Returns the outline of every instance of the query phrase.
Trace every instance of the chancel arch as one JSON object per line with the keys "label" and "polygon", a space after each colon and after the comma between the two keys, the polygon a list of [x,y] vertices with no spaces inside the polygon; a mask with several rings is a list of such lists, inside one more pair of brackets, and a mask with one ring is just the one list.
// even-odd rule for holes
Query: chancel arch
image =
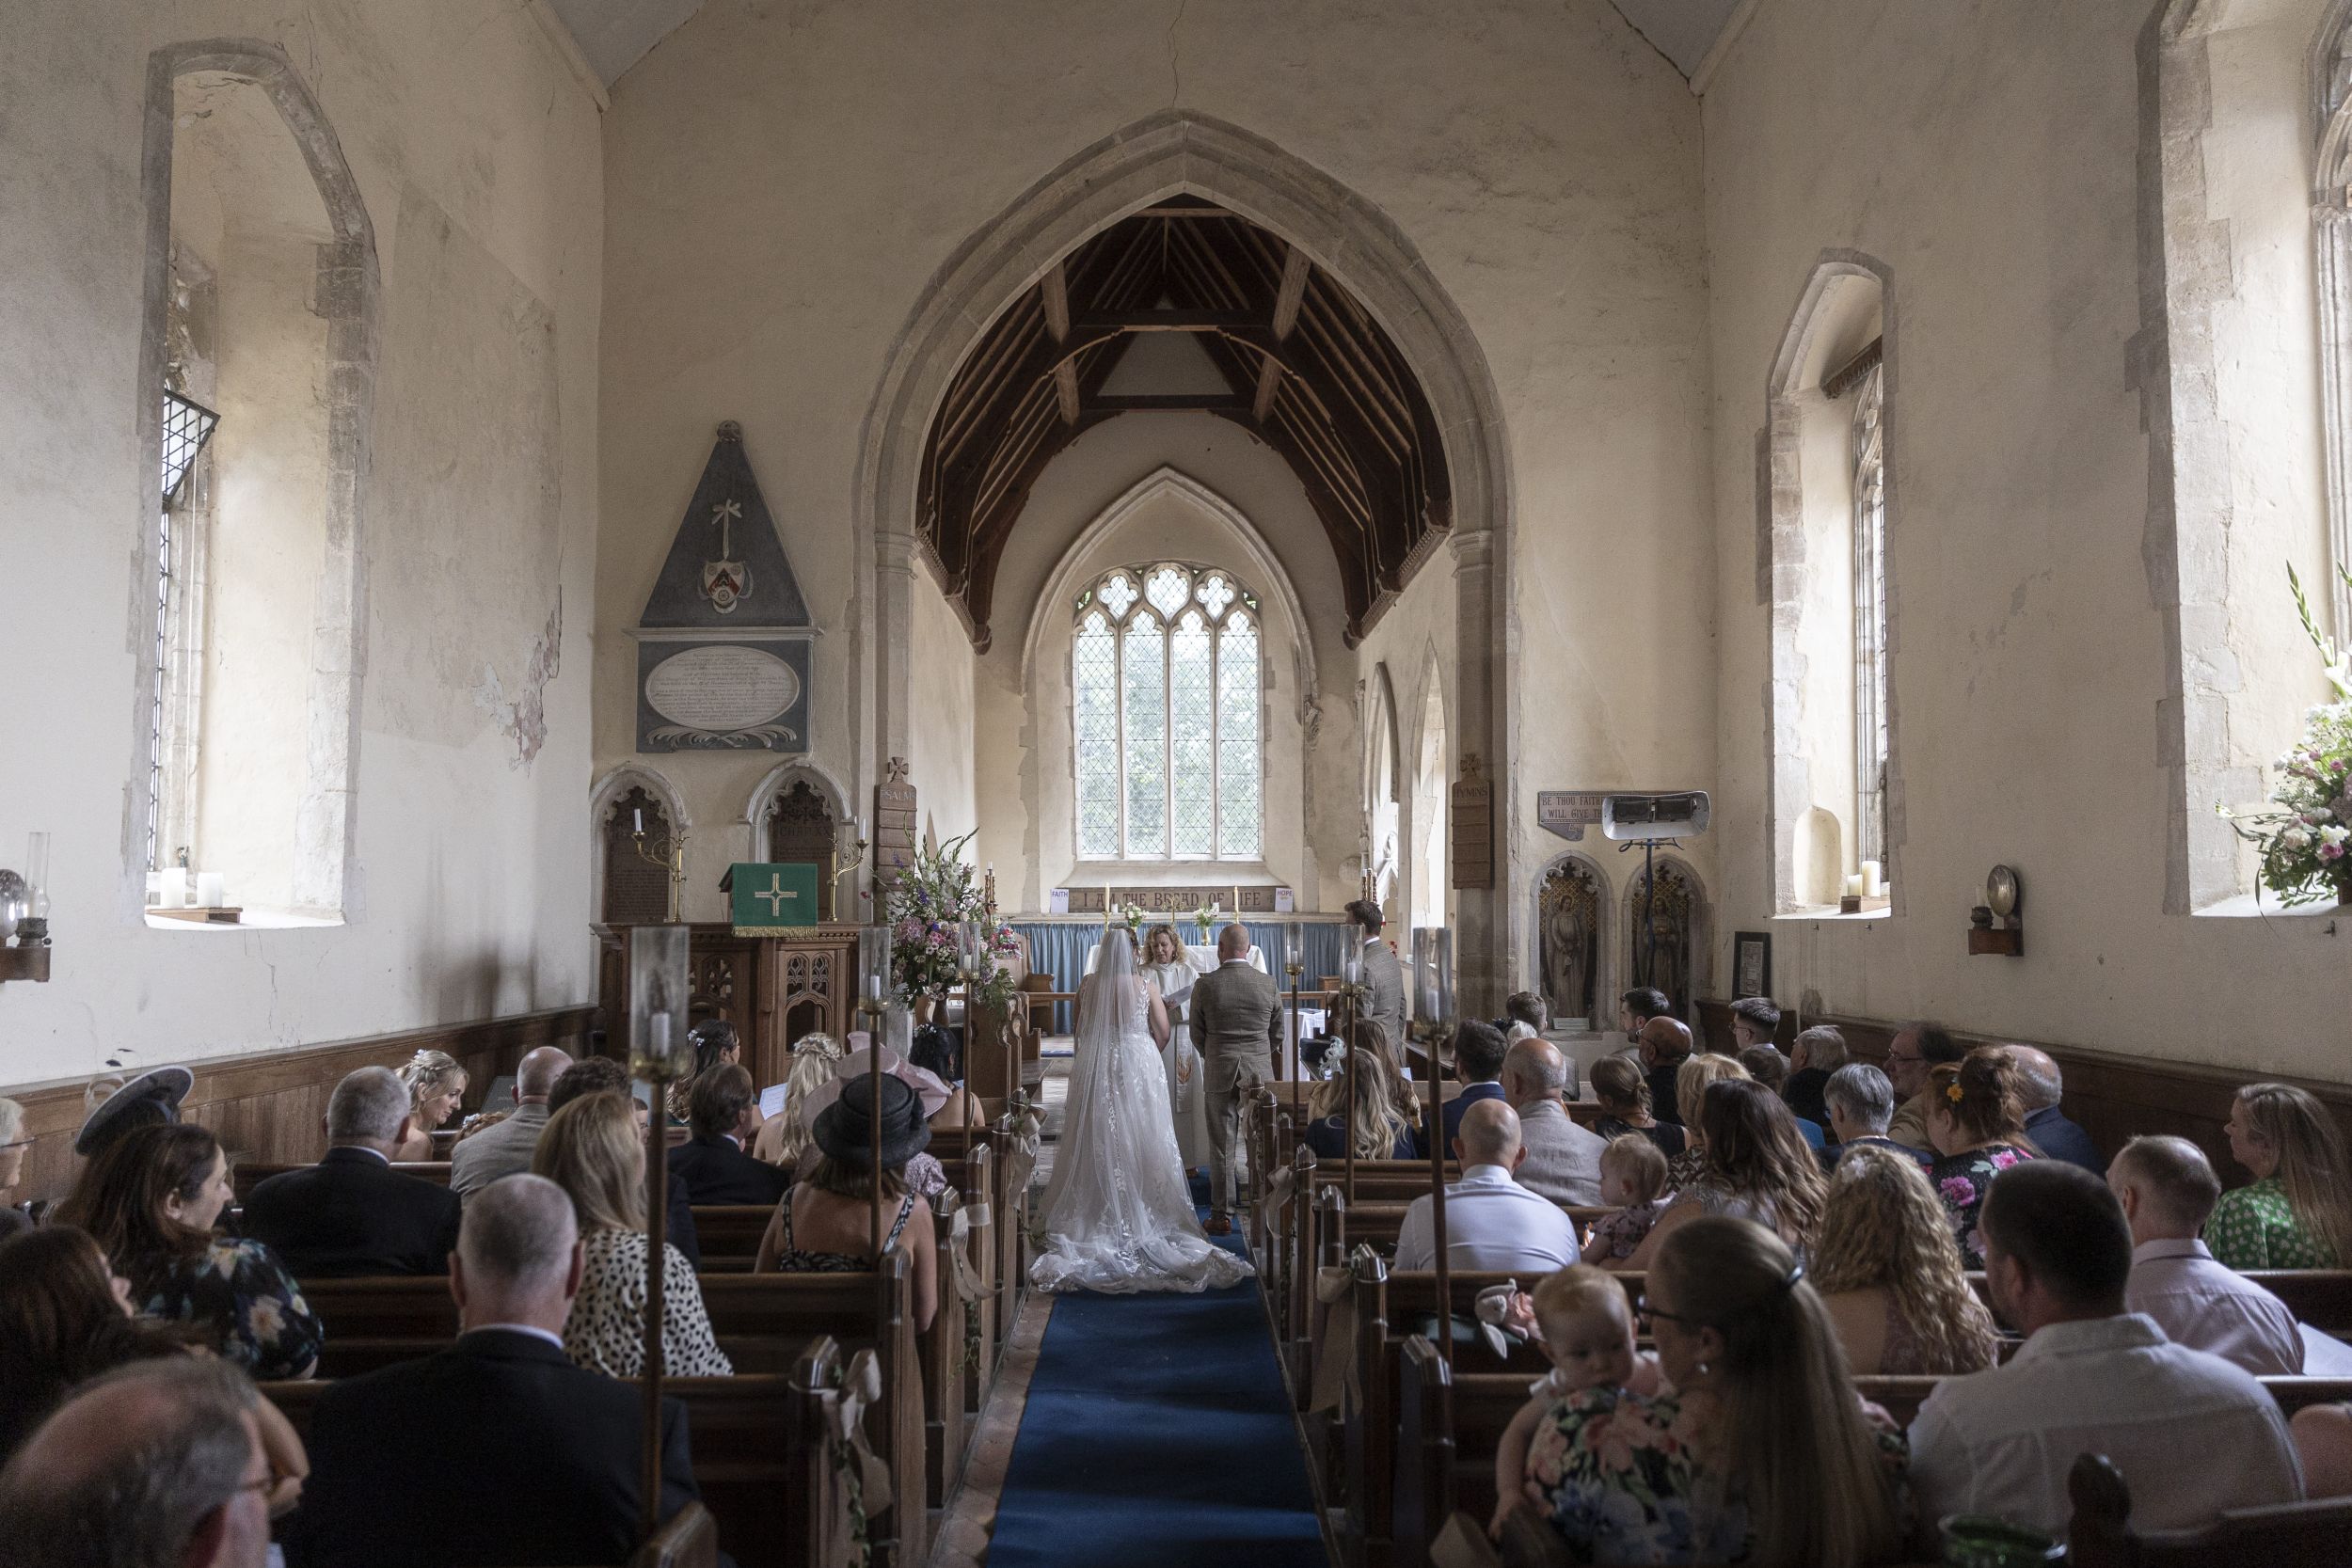
{"label": "chancel arch", "polygon": [[[1328,470],[1328,495],[1317,504],[1338,548],[1354,505],[1378,547],[1355,559],[1349,622],[1360,627],[1449,535],[1454,541],[1461,662],[1457,746],[1488,756],[1507,754],[1514,713],[1508,690],[1511,490],[1504,420],[1490,372],[1467,322],[1393,221],[1323,172],[1259,137],[1208,118],[1174,109],[1116,133],[1048,174],[950,258],[909,316],[868,407],[853,499],[859,537],[876,574],[876,612],[860,630],[870,739],[859,749],[863,768],[906,752],[914,673],[907,659],[917,551],[939,555],[940,581],[981,647],[987,643],[988,597],[974,598],[972,542],[992,497],[1010,498],[1034,472],[1016,449],[991,446],[961,478],[943,467],[935,423],[968,373],[994,374],[973,360],[984,342],[1001,353],[1012,398],[1048,430],[1108,410],[1081,352],[1097,346],[1087,323],[1064,318],[1070,277],[1064,260],[1125,219],[1151,218],[1155,204],[1213,206],[1231,216],[1176,218],[1171,223],[1243,223],[1257,235],[1250,271],[1201,264],[1199,277],[1267,277],[1266,298],[1251,282],[1154,325],[1218,337],[1214,354],[1238,380],[1209,412],[1255,426]],[[1307,310],[1318,292],[1343,291],[1403,376],[1365,395],[1353,414],[1339,412],[1277,333],[1287,293]],[[1461,910],[1466,996],[1496,1002],[1512,916],[1501,892],[1477,894]],[[1497,820],[1510,820],[1508,773],[1498,783]],[[1444,504],[1398,509],[1398,498],[1418,495]],[[1130,313],[1093,330],[1145,326]],[[1443,490],[1425,483],[1442,464]],[[1377,406],[1399,391],[1406,405]],[[1114,270],[1124,250],[1101,255]],[[1407,467],[1421,478],[1399,487]]]}
{"label": "chancel arch", "polygon": [[134,626],[138,661],[125,894],[135,897],[149,874],[177,864],[227,877],[227,898],[266,924],[273,914],[340,919],[356,842],[356,787],[365,626],[361,531],[374,372],[378,284],[373,228],[357,182],[317,100],[280,47],[259,40],[220,39],[168,45],[149,56],[143,176],[148,216],[137,424],[153,486],[135,552],[143,585]]}
{"label": "chancel arch", "polygon": [[1772,368],[1759,455],[1762,510],[1757,555],[1757,594],[1769,610],[1768,831],[1774,912],[1834,910],[1850,879],[1870,864],[1899,890],[1894,865],[1901,837],[1892,683],[1893,615],[1890,535],[1893,486],[1888,437],[1895,385],[1894,325],[1887,268],[1861,252],[1825,252],[1805,283]]}

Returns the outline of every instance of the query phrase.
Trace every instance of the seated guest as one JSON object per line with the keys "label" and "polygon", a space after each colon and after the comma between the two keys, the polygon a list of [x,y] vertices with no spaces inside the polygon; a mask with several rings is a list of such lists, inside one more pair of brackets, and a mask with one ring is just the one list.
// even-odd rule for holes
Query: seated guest
{"label": "seated guest", "polygon": [[827,1034],[813,1031],[793,1043],[786,1080],[783,1110],[763,1124],[753,1145],[754,1157],[792,1171],[814,1146],[812,1131],[815,1113],[809,1102],[815,1091],[837,1077],[843,1048]]}
{"label": "seated guest", "polygon": [[1703,1162],[1698,1176],[1676,1193],[1640,1249],[1618,1267],[1645,1270],[1674,1231],[1707,1215],[1727,1214],[1755,1222],[1772,1231],[1803,1261],[1818,1227],[1824,1195],[1818,1161],[1796,1130],[1787,1107],[1766,1088],[1741,1076],[1709,1083],[1697,1108],[1697,1129],[1702,1134]]}
{"label": "seated guest", "polygon": [[790,1173],[745,1153],[744,1145],[755,1135],[758,1123],[756,1098],[750,1074],[739,1065],[722,1062],[697,1074],[689,1106],[691,1133],[688,1142],[668,1150],[670,1179],[687,1192],[692,1203],[704,1205],[773,1204],[790,1183]]}
{"label": "seated guest", "polygon": [[35,1431],[0,1476],[0,1565],[45,1568],[260,1568],[270,1560],[270,1510],[280,1486],[257,1415],[265,1405],[241,1371],[214,1358],[180,1356],[124,1365],[94,1380]]}
{"label": "seated guest", "polygon": [[1616,1211],[1595,1222],[1581,1250],[1585,1259],[1597,1264],[1628,1259],[1637,1250],[1661,1212],[1668,1161],[1654,1143],[1637,1132],[1621,1134],[1605,1144],[1600,1159],[1600,1202]]}
{"label": "seated guest", "polygon": [[2199,1237],[2220,1195],[2220,1184],[2203,1152],[2185,1138],[2144,1135],[2126,1144],[2106,1175],[2119,1200],[2135,1243],[2126,1308],[2153,1319],[2170,1341],[2219,1356],[2256,1375],[2297,1375],[2303,1371],[2304,1343],[2295,1316],[2276,1295],[2217,1261]]}
{"label": "seated guest", "polygon": [[549,1100],[557,1081],[574,1065],[571,1056],[558,1047],[547,1046],[526,1053],[516,1067],[514,1111],[495,1125],[478,1132],[469,1130],[453,1151],[449,1188],[464,1200],[503,1177],[527,1172],[538,1139],[551,1113]]}
{"label": "seated guest", "polygon": [[1895,1106],[1895,1092],[1886,1075],[1871,1064],[1849,1062],[1831,1074],[1823,1093],[1833,1142],[1821,1152],[1824,1164],[1832,1167],[1847,1148],[1876,1147],[1895,1150],[1914,1160],[1924,1169],[1932,1164],[1933,1155],[1927,1150],[1906,1148],[1885,1135]]}
{"label": "seated guest", "polygon": [[1533,991],[1514,992],[1505,999],[1505,1016],[1496,1025],[1505,1036],[1507,1043],[1541,1035],[1548,1022],[1548,1010],[1541,996]]}
{"label": "seated guest", "polygon": [[1758,996],[1739,999],[1730,1004],[1730,1024],[1733,1045],[1732,1054],[1738,1055],[1756,1046],[1774,1046],[1782,1011],[1770,998]]}
{"label": "seated guest", "polygon": [[2233,1157],[2255,1176],[2252,1184],[2222,1195],[2205,1231],[2216,1259],[2233,1269],[2337,1268],[2352,1258],[2352,1171],[2347,1170],[2344,1142],[2332,1116],[2308,1092],[2285,1084],[2258,1083],[2241,1087],[2234,1100],[2226,1129]]}
{"label": "seated guest", "polygon": [[453,1057],[438,1050],[421,1049],[398,1072],[411,1095],[411,1132],[392,1156],[396,1163],[413,1163],[434,1159],[433,1133],[458,1111],[469,1080],[466,1069]]}
{"label": "seated guest", "polygon": [[1552,1364],[1551,1371],[1531,1386],[1532,1398],[1512,1419],[1496,1447],[1494,1471],[1499,1504],[1487,1530],[1501,1542],[1514,1513],[1542,1495],[1529,1496],[1528,1455],[1534,1433],[1560,1403],[1588,1390],[1629,1390],[1645,1395],[1659,1394],[1663,1381],[1655,1355],[1637,1352],[1635,1312],[1621,1283],[1597,1268],[1581,1264],[1549,1275],[1526,1300],[1537,1344]]}
{"label": "seated guest", "polygon": [[[581,1059],[561,1072],[549,1093],[547,1106],[549,1119],[570,1102],[594,1092],[614,1092],[628,1101],[634,1117],[636,1134],[642,1144],[651,1115],[648,1103],[634,1098],[632,1081],[621,1061],[594,1054]],[[665,1185],[666,1241],[687,1258],[690,1263],[699,1268],[699,1243],[689,1196],[682,1186],[670,1182]]]}
{"label": "seated guest", "polygon": [[1855,1375],[1945,1375],[1979,1370],[1994,1363],[1997,1330],[1962,1271],[1944,1210],[1916,1161],[1899,1149],[1859,1146],[1841,1159],[1829,1180],[1811,1274]]}
{"label": "seated guest", "polygon": [[23,1167],[33,1140],[25,1134],[23,1107],[13,1100],[0,1098],[0,1242],[32,1225],[28,1215],[11,1204],[13,1190],[22,1179]]}
{"label": "seated guest", "polygon": [[[1790,1072],[1789,1061],[1770,1044],[1747,1047],[1738,1053],[1738,1060],[1750,1078],[1765,1086],[1787,1102],[1785,1090]],[[1821,1126],[1802,1116],[1796,1115],[1792,1106],[1792,1113],[1800,1132],[1811,1148],[1818,1151],[1824,1148],[1827,1138]]]}
{"label": "seated guest", "polygon": [[913,1264],[917,1333],[928,1329],[937,1310],[939,1284],[936,1230],[930,1203],[906,1181],[907,1162],[930,1140],[918,1096],[902,1079],[885,1072],[880,1079],[882,1140],[878,1150],[873,1140],[875,1079],[864,1076],[847,1082],[838,1097],[818,1116],[814,1132],[819,1158],[814,1169],[785,1196],[760,1243],[754,1272],[868,1272],[875,1266],[874,1197],[878,1185],[889,1223],[882,1246],[904,1245]]}
{"label": "seated guest", "polygon": [[2058,1159],[2102,1175],[2106,1169],[2090,1134],[2059,1109],[2063,1092],[2062,1074],[2054,1060],[2045,1053],[2034,1047],[2011,1044],[2004,1047],[2018,1069],[2025,1134],[2042,1158]]}
{"label": "seated guest", "polygon": [[1885,1413],[1856,1399],[1829,1316],[1795,1258],[1774,1236],[1743,1219],[1714,1215],[1692,1221],[1664,1241],[1639,1308],[1672,1391],[1646,1395],[1608,1387],[1589,1388],[1558,1402],[1536,1425],[1527,1456],[1528,1497],[1578,1560],[1626,1563],[1744,1562],[1766,1568],[1860,1568],[1897,1560],[1905,1529],[1904,1442]]}
{"label": "seated guest", "polygon": [[2189,1528],[2209,1523],[2223,1510],[2295,1501],[2302,1494],[2296,1455],[2277,1402],[2252,1376],[2217,1356],[2168,1342],[2153,1321],[2125,1310],[2133,1246],[2119,1203],[2100,1179],[2062,1162],[2034,1161],[2007,1169],[1994,1181],[1979,1216],[1991,1303],[1999,1316],[2028,1338],[2008,1364],[1937,1384],[1910,1428],[1914,1481],[1924,1533],[1947,1513],[1993,1514],[2054,1538],[2064,1534],[2072,1514],[2066,1478],[2080,1453],[2100,1452],[2117,1466],[2130,1490],[2135,1531]]}
{"label": "seated guest", "polygon": [[[834,1072],[806,1096],[804,1106],[812,1134],[793,1168],[803,1180],[815,1168],[821,1157],[813,1136],[814,1120],[839,1098],[846,1082],[872,1077],[873,1057],[869,1048],[860,1047],[841,1058]],[[951,1109],[956,1090],[884,1044],[881,1055],[882,1075],[898,1079],[917,1094],[920,1112],[929,1127],[942,1126],[942,1115]],[[934,1155],[918,1150],[907,1162],[905,1178],[911,1189],[932,1202],[948,1190],[944,1168]]]}
{"label": "seated guest", "polygon": [[1633,1039],[1650,1087],[1652,1110],[1661,1119],[1681,1123],[1676,1090],[1676,1080],[1679,1068],[1692,1054],[1692,1037],[1688,1026],[1676,1019],[1661,1016],[1651,1018],[1642,1024]]}
{"label": "seated guest", "polygon": [[[460,1568],[525,1563],[622,1564],[631,1560],[640,1530],[642,1398],[638,1390],[573,1366],[562,1348],[587,1267],[570,1200],[552,1183],[526,1174],[495,1182],[469,1203],[450,1287],[460,1315],[460,1338],[437,1354],[334,1384],[318,1401],[308,1431],[312,1472],[285,1542],[290,1568]],[[661,1409],[661,1518],[697,1499],[685,1407],[666,1399]],[[420,1514],[420,1497],[450,1504]]]}
{"label": "seated guest", "polygon": [[1947,1209],[1966,1268],[1981,1268],[1983,1252],[1976,1232],[1978,1213],[1986,1191],[1999,1172],[2038,1155],[2024,1134],[2018,1074],[2012,1058],[2000,1047],[1981,1047],[1955,1066],[1939,1066],[1931,1070],[1934,1093],[1928,1118],[1931,1139],[1937,1155],[1929,1171],[1931,1182]]}
{"label": "seated guest", "polygon": [[1927,1116],[1930,1101],[1935,1090],[1929,1078],[1932,1067],[1958,1064],[1967,1053],[1948,1032],[1934,1022],[1921,1021],[1908,1023],[1890,1039],[1883,1068],[1893,1085],[1899,1104],[1885,1134],[1901,1146],[1925,1149],[1931,1148]]}
{"label": "seated guest", "polygon": [[[1524,1156],[1518,1117],[1505,1101],[1490,1098],[1470,1105],[1452,1148],[1462,1168],[1461,1179],[1446,1188],[1449,1265],[1457,1270],[1507,1273],[1549,1272],[1580,1261],[1580,1250],[1573,1223],[1559,1205],[1519,1185],[1513,1178]],[[1432,1196],[1426,1195],[1413,1199],[1401,1223],[1395,1266],[1400,1271],[1425,1270],[1436,1266]]]}
{"label": "seated guest", "polygon": [[1532,1035],[1509,1046],[1500,1078],[1505,1100],[1518,1117],[1524,1158],[1516,1176],[1521,1185],[1557,1203],[1589,1206],[1601,1202],[1599,1158],[1608,1141],[1571,1119],[1564,1103],[1570,1070],[1562,1053],[1550,1043]]}
{"label": "seated guest", "polygon": [[445,1274],[456,1241],[462,1201],[450,1189],[396,1170],[389,1160],[410,1131],[408,1089],[391,1069],[366,1066],[345,1076],[331,1094],[325,1123],[329,1148],[317,1164],[278,1173],[255,1186],[246,1201],[243,1227],[246,1237],[269,1246],[299,1279]]}
{"label": "seated guest", "polygon": [[116,1274],[94,1240],[77,1228],[54,1225],[0,1242],[0,1464],[14,1452],[32,1429],[80,1385],[113,1367],[132,1361],[185,1354],[185,1340],[167,1325],[135,1317],[129,1303],[130,1283]]}
{"label": "seated guest", "polygon": [[87,1231],[132,1285],[132,1301],[145,1316],[196,1325],[199,1341],[262,1380],[306,1378],[315,1370],[324,1327],[276,1255],[262,1242],[216,1237],[213,1228],[232,1196],[227,1157],[212,1132],[199,1125],[144,1126],[114,1141],[83,1172],[53,1220]]}
{"label": "seated guest", "polygon": [[[650,1247],[645,1229],[644,1144],[630,1104],[616,1094],[599,1093],[568,1103],[552,1115],[534,1152],[533,1174],[553,1180],[572,1200],[580,1235],[583,1268],[563,1333],[564,1348],[577,1365],[617,1378],[636,1377],[642,1372]],[[732,1366],[714,1339],[693,1268],[682,1253],[665,1242],[662,1339],[665,1372],[676,1376],[729,1375]]]}
{"label": "seated guest", "polygon": [[1789,1077],[1779,1092],[1798,1117],[1828,1129],[1829,1121],[1823,1097],[1829,1076],[1848,1062],[1850,1053],[1841,1031],[1834,1026],[1819,1025],[1800,1031],[1791,1048]]}
{"label": "seated guest", "polygon": [[677,1123],[691,1125],[691,1101],[692,1086],[703,1074],[722,1065],[740,1065],[741,1051],[739,1035],[733,1023],[722,1019],[707,1019],[689,1029],[688,1041],[694,1053],[693,1072],[671,1085],[668,1099],[671,1118]]}
{"label": "seated guest", "polygon": [[1643,987],[1628,990],[1621,995],[1617,1025],[1630,1043],[1638,1038],[1641,1031],[1650,1019],[1671,1014],[1672,1004],[1662,991],[1651,987]]}
{"label": "seated guest", "polygon": [[83,1159],[94,1161],[111,1142],[143,1127],[173,1125],[180,1121],[180,1108],[194,1084],[193,1076],[186,1068],[170,1066],[154,1069],[125,1081],[117,1076],[104,1076],[93,1081],[85,1090],[86,1119],[77,1133],[72,1151]]}
{"label": "seated guest", "polygon": [[1500,1101],[1505,1098],[1499,1077],[1507,1048],[1500,1031],[1481,1020],[1465,1020],[1457,1026],[1453,1044],[1454,1066],[1462,1085],[1457,1095],[1444,1102],[1442,1117],[1445,1138],[1449,1145],[1458,1137],[1462,1117],[1470,1106],[1484,1101]]}
{"label": "seated guest", "polygon": [[1303,1139],[1321,1161],[1343,1161],[1347,1151],[1346,1114],[1351,1082],[1355,1091],[1355,1156],[1360,1160],[1411,1160],[1422,1156],[1422,1146],[1406,1106],[1418,1107],[1418,1099],[1399,1096],[1383,1039],[1384,1031],[1376,1020],[1363,1018],[1353,1025],[1354,1048],[1335,1075],[1316,1083],[1310,1107],[1311,1119]]}
{"label": "seated guest", "polygon": [[1680,1122],[1661,1123],[1653,1115],[1649,1080],[1639,1058],[1631,1053],[1616,1053],[1593,1064],[1593,1093],[1603,1111],[1592,1128],[1597,1134],[1611,1141],[1629,1132],[1639,1132],[1658,1147],[1669,1158],[1682,1153],[1687,1140]]}
{"label": "seated guest", "polygon": [[1681,1064],[1676,1075],[1676,1102],[1686,1138],[1686,1148],[1670,1162],[1667,1190],[1671,1195],[1696,1180],[1705,1164],[1704,1132],[1699,1115],[1707,1089],[1715,1083],[1730,1079],[1746,1079],[1745,1069],[1734,1058],[1709,1053],[1688,1057]]}

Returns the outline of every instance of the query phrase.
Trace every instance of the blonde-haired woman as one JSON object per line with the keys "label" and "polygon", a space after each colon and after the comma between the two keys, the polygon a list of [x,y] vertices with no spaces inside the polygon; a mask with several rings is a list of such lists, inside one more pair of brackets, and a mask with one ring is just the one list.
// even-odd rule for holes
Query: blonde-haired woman
{"label": "blonde-haired woman", "polygon": [[1666,1191],[1671,1196],[1698,1179],[1705,1166],[1706,1150],[1700,1115],[1708,1087],[1723,1080],[1746,1080],[1751,1076],[1736,1058],[1710,1053],[1687,1057],[1676,1074],[1676,1110],[1683,1128],[1686,1141],[1683,1150],[1671,1158]]}
{"label": "blonde-haired woman", "polygon": [[1810,1275],[1856,1375],[1952,1375],[1991,1367],[1997,1348],[1994,1324],[1963,1273],[1944,1208],[1915,1161],[1890,1148],[1860,1145],[1844,1154],[1830,1179]]}
{"label": "blonde-haired woman", "polygon": [[814,1146],[811,1129],[815,1113],[807,1108],[812,1095],[837,1076],[844,1049],[824,1032],[810,1032],[792,1044],[783,1111],[765,1121],[755,1141],[753,1151],[757,1159],[787,1168],[794,1168]]}
{"label": "blonde-haired woman", "polygon": [[1526,1465],[1530,1498],[1578,1560],[1626,1563],[1743,1562],[1757,1568],[1857,1568],[1899,1558],[1905,1530],[1908,1450],[1902,1433],[1883,1411],[1858,1400],[1830,1316],[1788,1245],[1752,1221],[1714,1214],[1683,1225],[1661,1247],[1639,1307],[1672,1390],[1649,1396],[1612,1387],[1588,1388],[1558,1402],[1537,1425]]}
{"label": "blonde-haired woman", "polygon": [[2256,1178],[2252,1184],[2224,1194],[2205,1226],[2204,1237],[2216,1259],[2233,1269],[2336,1268],[2352,1259],[2352,1173],[2347,1173],[2344,1143],[2331,1114],[2306,1091],[2285,1084],[2257,1083],[2241,1087],[2234,1098],[2226,1130],[2233,1158]]}
{"label": "blonde-haired woman", "polygon": [[412,1135],[398,1147],[391,1157],[397,1164],[430,1161],[434,1156],[432,1132],[449,1120],[459,1108],[469,1079],[465,1067],[444,1052],[421,1048],[398,1071],[410,1095]]}
{"label": "blonde-haired woman", "polygon": [[1405,1108],[1406,1098],[1394,1079],[1386,1044],[1387,1031],[1375,1019],[1358,1020],[1349,1036],[1350,1053],[1331,1077],[1317,1084],[1311,1103],[1311,1121],[1305,1131],[1305,1141],[1321,1161],[1344,1160],[1347,1148],[1346,1121],[1350,1059],[1354,1069],[1358,1108],[1355,1124],[1355,1156],[1363,1160],[1412,1159],[1422,1157],[1418,1131]]}
{"label": "blonde-haired woman", "polygon": [[[642,1372],[649,1246],[645,1232],[644,1146],[630,1101],[615,1091],[598,1091],[569,1102],[549,1118],[536,1147],[531,1169],[561,1185],[574,1203],[585,1257],[583,1276],[564,1331],[564,1349],[577,1365],[615,1377],[634,1377]],[[665,1372],[676,1376],[730,1375],[733,1366],[716,1343],[692,1267],[678,1249],[665,1242],[662,1339]]]}

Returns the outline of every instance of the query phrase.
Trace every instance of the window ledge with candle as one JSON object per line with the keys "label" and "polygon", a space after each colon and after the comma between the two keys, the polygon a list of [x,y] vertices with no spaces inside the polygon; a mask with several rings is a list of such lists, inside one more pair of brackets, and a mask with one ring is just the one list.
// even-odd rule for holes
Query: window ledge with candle
{"label": "window ledge with candle", "polygon": [[47,982],[51,976],[51,937],[49,929],[49,836],[44,831],[29,833],[23,873],[0,868],[0,981]]}

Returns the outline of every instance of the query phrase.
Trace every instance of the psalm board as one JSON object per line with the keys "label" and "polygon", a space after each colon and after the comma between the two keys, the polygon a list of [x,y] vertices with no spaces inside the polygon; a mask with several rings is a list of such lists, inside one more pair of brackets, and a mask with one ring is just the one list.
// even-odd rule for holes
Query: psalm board
{"label": "psalm board", "polygon": [[817,631],[743,448],[739,425],[720,424],[716,442],[633,635],[638,644],[637,748],[644,752],[707,750],[758,750],[792,753],[808,752],[810,643]]}

